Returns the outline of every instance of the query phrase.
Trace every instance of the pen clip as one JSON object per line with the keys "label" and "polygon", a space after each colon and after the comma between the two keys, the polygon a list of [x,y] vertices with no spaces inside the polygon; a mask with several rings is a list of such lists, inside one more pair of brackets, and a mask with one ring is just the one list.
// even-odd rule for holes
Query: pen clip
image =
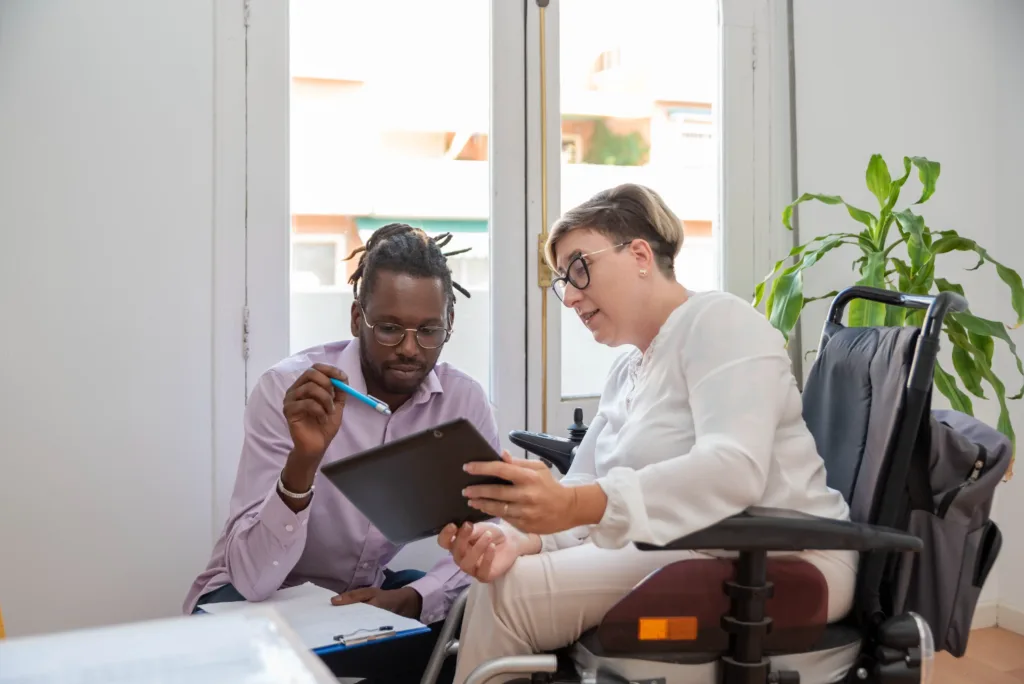
{"label": "pen clip", "polygon": [[394,629],[390,630],[384,630],[359,636],[351,636],[339,635],[335,637],[335,640],[340,642],[345,646],[352,646],[380,639],[395,636]]}
{"label": "pen clip", "polygon": [[395,631],[392,626],[388,625],[373,629],[361,629],[345,634],[334,635],[333,640],[347,646],[361,643],[395,635]]}

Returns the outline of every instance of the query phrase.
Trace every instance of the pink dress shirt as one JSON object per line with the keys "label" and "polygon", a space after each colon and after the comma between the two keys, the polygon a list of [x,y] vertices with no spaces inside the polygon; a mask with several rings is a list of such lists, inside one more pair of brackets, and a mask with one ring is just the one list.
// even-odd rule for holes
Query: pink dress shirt
{"label": "pink dress shirt", "polygon": [[[230,582],[248,601],[262,601],[280,588],[308,581],[337,592],[383,584],[383,569],[402,547],[391,544],[319,471],[315,478],[315,490],[309,506],[298,514],[288,509],[275,489],[292,443],[282,411],[284,393],[303,371],[316,362],[334,365],[347,374],[352,387],[365,393],[357,339],[309,349],[282,361],[262,375],[247,404],[244,420],[244,440],[227,522],[205,571],[197,577],[184,602],[183,611],[190,614],[201,596]],[[470,420],[496,450],[500,450],[497,428],[488,398],[479,383],[446,363],[438,363],[412,397],[388,418],[360,402],[347,400],[341,428],[326,452],[324,465],[373,447],[460,417]],[[453,600],[470,581],[447,555],[422,578],[410,584],[422,597],[421,621],[429,624],[444,619]]]}

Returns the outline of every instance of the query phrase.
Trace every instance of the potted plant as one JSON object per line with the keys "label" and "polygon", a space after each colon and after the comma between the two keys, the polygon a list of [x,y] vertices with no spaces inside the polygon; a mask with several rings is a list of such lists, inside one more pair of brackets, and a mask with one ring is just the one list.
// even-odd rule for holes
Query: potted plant
{"label": "potted plant", "polygon": [[[851,266],[860,275],[857,284],[921,295],[950,290],[965,295],[962,285],[935,274],[939,256],[952,252],[972,252],[979,258],[972,270],[991,265],[1008,289],[1016,320],[1013,329],[1024,323],[1024,286],[1017,272],[994,259],[990,253],[975,241],[960,235],[954,230],[932,230],[910,207],[897,211],[896,204],[912,170],[916,167],[923,191],[913,206],[922,205],[934,194],[941,164],[922,157],[903,157],[904,175],[893,179],[881,154],[871,156],[866,173],[867,187],[878,200],[877,214],[852,206],[837,195],[804,194],[783,210],[783,224],[792,231],[792,214],[797,205],[811,200],[830,205],[842,205],[859,225],[858,232],[838,232],[818,237],[792,249],[755,288],[754,306],[765,300],[765,316],[788,338],[807,302],[833,297],[835,292],[807,298],[803,289],[803,273],[840,245],[856,246],[860,253]],[[975,415],[971,396],[987,399],[986,384],[999,405],[997,428],[1015,444],[1015,434],[1006,403],[1024,397],[1024,384],[1012,396],[992,367],[997,342],[1014,356],[1018,372],[1024,379],[1024,367],[1006,324],[965,312],[947,316],[943,331],[951,344],[952,369],[936,366],[935,385],[957,411]],[[921,325],[925,313],[858,300],[848,306],[849,326],[885,326]]]}

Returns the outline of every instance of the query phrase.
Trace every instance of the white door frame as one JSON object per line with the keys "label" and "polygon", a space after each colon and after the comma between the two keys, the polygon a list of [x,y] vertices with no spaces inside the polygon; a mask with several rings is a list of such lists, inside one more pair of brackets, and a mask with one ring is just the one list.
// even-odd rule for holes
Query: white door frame
{"label": "white door frame", "polygon": [[214,21],[215,31],[214,113],[215,123],[214,176],[213,312],[212,377],[212,424],[213,444],[211,545],[217,540],[228,514],[228,506],[242,442],[244,409],[247,394],[245,362],[242,343],[246,282],[246,127],[246,25],[243,4],[222,2],[215,5]]}
{"label": "white door frame", "polygon": [[[527,160],[524,151],[527,145],[526,77],[525,54],[526,44],[525,5],[532,0],[491,0],[492,47],[491,116],[488,159],[499,160],[500,164],[491,163],[490,203],[491,333],[492,347],[490,387],[500,435],[506,448],[512,447],[507,441],[508,431],[525,428],[527,417],[527,387],[525,383],[528,361],[526,341],[528,277],[527,264],[528,243],[527,220],[529,213],[526,200]],[[519,87],[502,87],[517,83]]]}
{"label": "white door frame", "polygon": [[[751,297],[755,286],[772,263],[789,251],[793,240],[777,218],[790,199],[789,154],[788,44],[785,0],[719,0],[719,66],[721,73],[716,128],[719,138],[719,208],[715,223],[723,288],[744,298]],[[527,157],[528,197],[527,282],[528,332],[527,415],[529,428],[564,436],[574,406],[583,407],[588,423],[596,410],[597,397],[563,399],[561,389],[561,303],[549,292],[537,287],[538,235],[556,219],[560,210],[560,132],[558,35],[560,0],[550,0],[546,8],[546,69],[547,137],[547,217],[542,217],[540,103],[540,13],[537,0],[529,0],[527,8]],[[542,342],[543,298],[547,298],[546,359]],[[542,399],[546,385],[546,410]]]}

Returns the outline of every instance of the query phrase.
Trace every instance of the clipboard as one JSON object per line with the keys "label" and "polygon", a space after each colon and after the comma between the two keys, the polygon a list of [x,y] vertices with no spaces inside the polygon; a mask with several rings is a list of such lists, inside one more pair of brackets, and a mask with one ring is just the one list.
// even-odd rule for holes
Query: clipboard
{"label": "clipboard", "polygon": [[430,627],[423,627],[398,631],[394,629],[389,629],[348,636],[336,635],[334,644],[312,649],[317,656],[346,650],[412,636],[429,633]]}
{"label": "clipboard", "polygon": [[[305,647],[318,655],[430,632],[430,628],[417,620],[406,618],[366,604],[351,604],[347,606],[332,606],[330,600],[335,592],[308,583],[278,591],[262,604],[268,608],[274,609],[295,632]],[[247,602],[228,602],[202,605],[203,612],[217,614],[232,613],[253,605]]]}

